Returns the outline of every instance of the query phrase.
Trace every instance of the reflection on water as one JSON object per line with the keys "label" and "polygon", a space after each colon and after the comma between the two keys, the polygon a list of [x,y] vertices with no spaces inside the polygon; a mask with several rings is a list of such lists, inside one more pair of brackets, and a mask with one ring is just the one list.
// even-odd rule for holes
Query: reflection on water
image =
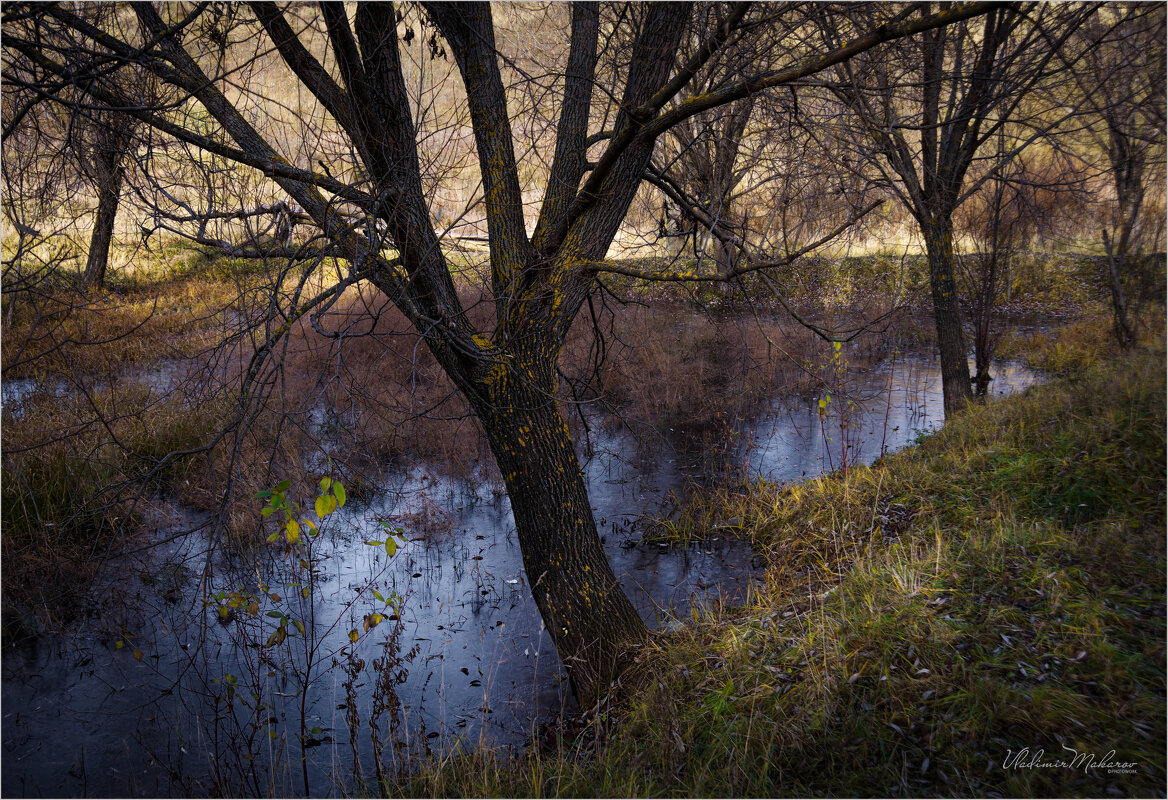
{"label": "reflection on water", "polygon": [[[881,365],[878,369],[850,379],[844,391],[833,398],[822,421],[817,397],[804,400],[785,398],[777,403],[773,413],[752,427],[752,448],[744,454],[749,470],[778,482],[799,481],[848,465],[870,463],[884,454],[914,442],[921,435],[937,429],[944,421],[943,395],[938,365],[933,359],[907,358]],[[1039,379],[1033,371],[1015,363],[1002,363],[995,367],[988,394],[992,397],[1013,393],[1033,385]]]}
{"label": "reflection on water", "polygon": [[[302,793],[299,738],[302,698],[295,672],[305,661],[292,649],[258,647],[277,625],[273,613],[294,606],[304,578],[271,557],[260,566],[216,552],[182,511],[158,525],[159,548],[110,565],[103,593],[91,608],[94,618],[70,636],[5,649],[3,663],[3,791],[5,795],[152,795],[238,792],[285,795]],[[536,726],[572,709],[563,668],[532,601],[508,501],[486,488],[418,471],[398,476],[369,504],[348,503],[317,542],[315,589],[299,618],[316,617],[315,676],[303,701],[312,793],[361,791],[357,776],[375,777],[369,721],[378,722],[385,763],[421,750],[448,751],[456,742],[522,745]],[[606,550],[623,586],[651,627],[665,624],[714,594],[742,597],[759,572],[747,545],[718,538],[681,549],[641,543],[638,518],[702,475],[703,459],[662,441],[655,458],[626,458],[637,446],[627,434],[597,427],[585,473]],[[930,360],[907,359],[872,370],[834,398],[822,420],[817,400],[783,400],[743,432],[739,454],[747,471],[782,481],[799,480],[897,448],[940,423],[943,413],[938,370]],[[370,592],[397,593],[405,598],[398,641],[391,641],[392,621],[383,622],[346,650],[349,630],[362,628],[363,615],[385,608]],[[214,597],[245,590],[259,601],[253,622],[218,622]],[[1031,372],[1007,365],[997,369],[992,391],[1001,395],[1035,382]],[[382,521],[403,527],[408,542],[392,558],[364,541],[383,539]],[[381,671],[408,670],[391,695],[378,690],[377,658],[388,658]],[[355,720],[356,759],[348,722]],[[414,651],[399,668],[394,659]]]}

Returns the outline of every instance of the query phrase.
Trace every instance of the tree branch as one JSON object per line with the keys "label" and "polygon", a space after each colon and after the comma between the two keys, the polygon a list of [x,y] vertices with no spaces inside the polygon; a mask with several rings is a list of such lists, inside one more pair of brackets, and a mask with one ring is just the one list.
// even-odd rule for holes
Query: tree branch
{"label": "tree branch", "polygon": [[527,237],[506,96],[499,70],[490,5],[484,2],[464,3],[429,2],[424,5],[451,47],[460,71],[467,96],[484,189],[484,201],[490,238],[492,282],[496,298],[505,296],[518,273],[528,262],[531,248]]}
{"label": "tree branch", "polygon": [[355,135],[355,120],[351,100],[322,65],[304,46],[274,2],[249,2],[249,6],[265,29],[287,65],[350,135]]}
{"label": "tree branch", "polygon": [[[609,261],[599,261],[594,263],[592,270],[597,273],[617,274],[653,282],[726,282],[748,274],[789,265],[799,258],[831,241],[881,205],[884,201],[874,201],[851,218],[814,241],[794,251],[788,252],[783,258],[759,261],[749,257],[744,265],[722,273],[704,274],[691,270],[672,271],[649,271],[632,269]],[[728,240],[729,243],[743,249],[737,240]]]}
{"label": "tree branch", "polygon": [[689,99],[667,112],[660,115],[645,127],[644,136],[656,136],[681,121],[704,111],[766,89],[788,84],[850,59],[883,43],[984,14],[1006,4],[999,2],[974,2],[951,5],[934,15],[918,20],[882,26],[821,57],[810,59],[788,69],[772,71],[741,81],[714,92]]}
{"label": "tree branch", "polygon": [[578,188],[582,177],[587,168],[586,156],[589,139],[587,129],[594,80],[599,26],[599,4],[594,2],[577,2],[572,5],[571,40],[565,76],[564,96],[557,133],[556,147],[544,197],[538,220],[532,239],[532,245],[538,250],[542,250],[546,239],[562,220]]}

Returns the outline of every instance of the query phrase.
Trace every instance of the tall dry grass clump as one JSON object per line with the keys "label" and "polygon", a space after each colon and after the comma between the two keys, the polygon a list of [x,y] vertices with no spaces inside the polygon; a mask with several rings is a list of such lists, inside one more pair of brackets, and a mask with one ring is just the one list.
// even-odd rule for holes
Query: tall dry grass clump
{"label": "tall dry grass clump", "polygon": [[0,542],[3,548],[5,625],[19,617],[22,627],[56,627],[82,597],[84,588],[104,558],[132,541],[160,492],[176,495],[192,464],[189,460],[165,461],[168,454],[211,439],[227,410],[221,401],[196,399],[179,390],[161,393],[139,383],[111,381],[65,397],[44,391],[25,397],[16,412],[6,408],[3,417],[3,457],[0,481],[4,521]]}

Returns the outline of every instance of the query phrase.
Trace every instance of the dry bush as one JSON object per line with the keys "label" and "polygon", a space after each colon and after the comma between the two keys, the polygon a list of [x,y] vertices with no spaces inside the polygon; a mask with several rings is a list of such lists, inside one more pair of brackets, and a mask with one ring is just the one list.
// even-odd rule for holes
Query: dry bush
{"label": "dry bush", "polygon": [[[561,361],[560,395],[568,402],[583,401],[612,412],[633,428],[677,429],[690,438],[725,431],[760,412],[765,402],[778,393],[806,393],[816,389],[812,355],[823,347],[809,331],[773,315],[696,314],[691,306],[669,303],[651,306],[627,305],[601,311],[594,322],[585,315],[570,331]],[[398,311],[382,301],[354,291],[316,329],[306,321],[293,326],[282,363],[281,399],[285,412],[305,420],[314,414],[319,439],[342,444],[328,450],[333,462],[352,475],[373,476],[386,467],[404,469],[421,463],[467,480],[499,480],[483,432],[425,346]],[[473,318],[492,311],[474,289],[466,288],[461,300]],[[321,334],[356,334],[338,340]],[[580,415],[567,414],[576,428]]]}
{"label": "dry bush", "polygon": [[[701,315],[682,305],[659,304],[652,306],[625,306],[612,319],[607,349],[609,355],[599,373],[596,387],[605,401],[621,414],[645,423],[700,431],[722,419],[740,420],[757,410],[759,402],[780,393],[807,392],[810,378],[802,367],[817,344],[813,333],[767,314],[756,317],[733,314]],[[568,353],[568,365],[579,368],[579,351],[594,334],[578,323]]]}
{"label": "dry bush", "polygon": [[[810,394],[823,389],[822,357],[830,348],[812,333],[782,313],[733,311],[703,314],[685,302],[656,301],[651,305],[633,304],[596,306],[594,314],[581,315],[564,343],[559,394],[566,404],[582,403],[586,411],[566,413],[578,442],[582,437],[582,418],[599,409],[636,432],[674,430],[687,445],[698,447],[720,440],[763,411],[775,395]],[[302,460],[312,461],[311,450],[329,458],[354,485],[375,481],[382,470],[425,465],[473,483],[484,480],[498,486],[498,477],[483,431],[416,332],[397,309],[367,289],[353,290],[315,325],[303,319],[291,328],[286,349],[281,351],[279,396],[270,403],[274,414],[294,420]],[[883,328],[864,333],[851,349],[862,363],[887,355],[889,337]],[[477,288],[465,286],[460,300],[476,324],[488,330],[492,308]]]}

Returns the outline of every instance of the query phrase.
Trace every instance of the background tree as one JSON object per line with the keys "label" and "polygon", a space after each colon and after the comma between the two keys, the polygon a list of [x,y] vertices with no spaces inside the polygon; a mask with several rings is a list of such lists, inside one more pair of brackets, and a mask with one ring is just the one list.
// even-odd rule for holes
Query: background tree
{"label": "background tree", "polygon": [[[748,97],[713,108],[682,121],[668,130],[657,148],[651,169],[659,183],[667,182],[667,191],[685,196],[671,201],[666,194],[658,232],[690,240],[695,258],[709,250],[716,271],[725,272],[733,268],[738,250],[726,243],[727,239],[743,240],[745,231],[737,201],[742,197],[736,190],[750,169],[743,167],[740,152],[753,149],[745,140],[752,115],[760,98]],[[740,40],[735,47],[724,47],[712,58],[708,68],[679,94],[682,100],[724,87],[752,69],[764,69],[767,49],[755,38],[748,41]],[[696,34],[683,44],[683,52],[690,55],[704,44]],[[726,8],[713,5],[701,10],[715,24]],[[700,221],[689,209],[695,205],[701,209]],[[767,33],[777,34],[773,27]]]}
{"label": "background tree", "polygon": [[82,282],[85,288],[100,288],[104,286],[117,212],[123,189],[130,149],[135,143],[135,125],[130,117],[120,114],[97,114],[93,120],[78,119],[80,130],[76,133],[85,140],[77,145],[81,153],[80,159],[96,190],[98,202]]}
{"label": "background tree", "polygon": [[[1163,220],[1162,194],[1165,151],[1165,11],[1162,5],[1115,4],[1109,5],[1081,31],[1081,58],[1074,68],[1088,121],[1088,132],[1097,152],[1103,155],[1103,168],[1115,199],[1107,204],[1100,233],[1106,256],[1107,282],[1110,292],[1115,337],[1122,347],[1130,347],[1138,337],[1132,302],[1139,303],[1152,281],[1146,260],[1139,256],[1149,247],[1162,246]],[[1146,201],[1159,191],[1161,203],[1147,210]]]}
{"label": "background tree", "polygon": [[1080,215],[1085,212],[1086,173],[1081,162],[1055,149],[1034,146],[1011,156],[1007,151],[1013,138],[1001,132],[988,163],[992,165],[992,176],[954,213],[955,230],[970,242],[972,251],[963,257],[955,258],[959,290],[963,297],[973,335],[975,370],[973,384],[977,395],[986,395],[991,379],[990,368],[997,345],[1006,329],[996,314],[999,301],[1008,297],[1017,260],[1027,249],[1052,236],[1065,223],[1068,215]]}
{"label": "background tree", "polygon": [[[12,199],[4,205],[11,221],[17,222],[31,210],[41,220],[55,218],[53,206],[75,203],[92,194],[96,202],[80,282],[85,289],[103,286],[118,207],[124,191],[127,171],[133,167],[132,150],[139,146],[138,126],[133,117],[96,105],[78,87],[92,76],[80,75],[45,86],[25,70],[27,62],[9,61],[6,65],[7,77],[15,86],[6,87],[4,129],[5,140],[10,143],[7,155],[12,157],[21,173],[19,178],[10,171],[4,177],[11,183],[15,179],[22,189],[34,180],[39,186],[41,200],[30,203],[29,191],[8,192]],[[135,97],[145,106],[160,102],[148,73],[121,72],[118,77],[123,95]],[[80,11],[93,24],[110,24],[117,12],[112,5],[91,4]],[[51,44],[57,51],[84,46],[74,37],[62,36]],[[28,149],[11,147],[15,139],[23,139],[34,146]]]}
{"label": "background tree", "polygon": [[[888,26],[861,25],[854,38],[804,60],[776,55],[775,66],[687,100],[679,95],[723,48],[752,33],[746,5],[730,6],[713,25],[694,18],[692,6],[666,3],[614,10],[615,27],[626,32],[630,47],[617,67],[619,103],[596,162],[585,161],[598,59],[600,8],[588,3],[573,5],[552,164],[533,231],[528,235],[507,89],[502,78],[490,5],[434,3],[423,6],[458,69],[474,136],[490,251],[490,324],[476,327],[461,300],[433,222],[419,155],[418,124],[404,78],[398,16],[389,4],[323,4],[311,14],[269,3],[249,3],[251,36],[214,39],[197,27],[208,6],[132,4],[132,15],[99,26],[61,5],[5,7],[3,45],[10,61],[19,59],[42,85],[71,81],[95,103],[130,115],[163,135],[262,173],[299,206],[314,234],[343,267],[336,280],[312,295],[308,266],[291,289],[273,295],[265,330],[238,387],[241,405],[257,402],[257,378],[293,322],[314,315],[359,281],[369,281],[405,315],[480,421],[506,485],[533,594],[581,701],[587,705],[609,684],[646,630],[606,563],[574,448],[556,398],[556,363],[565,335],[600,274],[625,271],[605,258],[639,187],[660,135],[697,114],[809,76],[887,41],[986,13],[987,5],[950,6],[933,15],[913,11]],[[309,153],[336,141],[355,167],[349,172],[281,153],[275,127],[264,135],[264,107],[232,80],[233,71],[253,57],[256,40],[271,46],[322,114],[300,114],[293,122],[312,126],[298,141]],[[123,70],[148,72],[177,92],[171,104],[146,106],[126,95],[112,76]],[[787,257],[743,261],[725,278],[786,263]],[[685,271],[632,272],[646,280],[686,280]],[[700,47],[679,58],[680,42],[696,28]],[[83,47],[59,50],[44,43],[72,37],[85,41]]]}
{"label": "background tree", "polygon": [[[659,143],[647,179],[661,191],[662,212],[658,224],[658,235],[690,241],[695,259],[709,258],[714,272],[726,273],[748,254],[790,252],[848,221],[855,221],[866,197],[866,183],[838,164],[844,152],[831,137],[823,136],[804,123],[797,87],[791,85],[786,91],[763,93],[700,113],[671,128]],[[782,42],[781,52],[814,56],[804,34],[810,22],[806,12],[773,14],[759,34],[719,53],[706,74],[681,93],[685,99],[717,90],[754,70],[766,69],[775,47],[770,42]],[[804,102],[814,103],[817,98],[805,96]]]}
{"label": "background tree", "polygon": [[[824,85],[852,112],[854,122],[848,134],[859,150],[855,162],[877,169],[882,183],[912,215],[919,229],[928,258],[931,294],[940,356],[946,414],[959,411],[972,395],[960,304],[954,270],[954,211],[997,170],[983,162],[991,158],[1011,159],[1029,144],[1053,129],[1065,115],[1038,102],[1033,90],[1066,73],[1063,62],[1055,58],[1064,43],[1093,11],[1090,6],[1025,4],[996,7],[990,14],[894,42],[876,52],[837,65],[833,81]],[[840,26],[826,21],[820,27],[827,47],[839,42]],[[892,23],[908,12],[881,6],[878,12]],[[1004,132],[1012,138],[999,157],[997,148],[986,149]],[[855,24],[871,25],[871,9],[856,14]]]}

